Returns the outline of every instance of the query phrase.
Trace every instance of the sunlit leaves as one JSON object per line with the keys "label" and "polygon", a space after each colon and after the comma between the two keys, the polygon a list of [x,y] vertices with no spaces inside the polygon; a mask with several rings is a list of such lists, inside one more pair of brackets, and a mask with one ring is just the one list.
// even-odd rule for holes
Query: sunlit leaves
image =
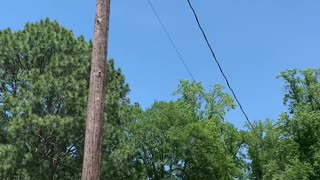
{"label": "sunlit leaves", "polygon": [[[4,178],[15,179],[22,175],[26,179],[42,179],[57,178],[78,179],[81,172],[85,119],[87,103],[87,97],[92,45],[81,36],[76,38],[71,31],[64,28],[57,23],[48,19],[35,23],[28,23],[23,30],[14,32],[9,29],[0,31],[0,123],[0,157],[6,156],[6,166],[0,166],[0,176],[5,174]],[[107,113],[105,126],[109,127],[105,137],[109,140],[104,142],[104,146],[108,143],[116,142],[120,133],[119,122],[124,122],[129,102],[126,96],[129,89],[120,70],[115,70],[114,63],[110,61],[108,69],[106,108]],[[109,159],[109,154],[105,148],[104,159]]]}
{"label": "sunlit leaves", "polygon": [[144,112],[137,109],[138,115],[128,128],[127,135],[118,150],[127,159],[135,165],[134,168],[140,170],[139,175],[145,178],[158,179],[231,179],[242,175],[241,170],[244,164],[240,155],[239,157],[239,150],[242,144],[242,138],[239,132],[231,125],[223,121],[223,116],[228,109],[234,107],[231,97],[222,92],[222,86],[216,86],[207,93],[200,83],[191,83],[187,81],[181,81],[175,94],[179,96],[178,100],[169,102],[156,102]]}
{"label": "sunlit leaves", "polygon": [[307,69],[302,71],[294,70],[289,70],[281,73],[279,77],[283,79],[286,84],[285,88],[286,92],[284,99],[284,104],[288,105],[289,113],[284,113],[280,116],[279,120],[274,123],[267,121],[265,123],[259,122],[255,129],[249,133],[247,140],[249,150],[249,154],[252,161],[251,166],[252,178],[259,179],[319,179],[319,162],[318,158],[320,150],[319,142],[320,132],[320,107],[319,100],[320,96],[319,69]]}

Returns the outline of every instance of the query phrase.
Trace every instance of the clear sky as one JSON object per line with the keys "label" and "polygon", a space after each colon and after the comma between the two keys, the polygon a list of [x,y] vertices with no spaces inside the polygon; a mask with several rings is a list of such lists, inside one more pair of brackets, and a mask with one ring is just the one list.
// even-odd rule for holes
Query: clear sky
{"label": "clear sky", "polygon": [[[281,112],[285,110],[282,104],[282,98],[284,93],[283,82],[275,77],[283,70],[295,68],[319,68],[320,36],[320,0],[270,0],[266,1],[248,0],[192,0],[194,6],[216,54],[220,61],[232,85],[251,120],[270,118],[275,120]],[[115,59],[117,67],[121,68],[131,88],[130,99],[134,102],[138,102],[145,108],[149,106],[156,100],[168,100],[173,99],[172,93],[176,88],[180,79],[187,79],[191,80],[183,65],[182,65],[151,10],[146,0],[112,0],[108,58]],[[197,27],[191,12],[187,5],[187,0],[151,0],[194,76],[197,81],[201,81],[206,89],[217,83],[226,85],[214,62]],[[47,17],[57,21],[65,27],[74,31],[75,35],[83,35],[88,39],[93,38],[93,28],[95,9],[95,0],[8,0],[1,2],[0,11],[0,29],[9,28],[16,30],[22,29],[26,22],[34,22]],[[238,127],[243,127],[245,119],[238,109],[227,114],[227,119]]]}

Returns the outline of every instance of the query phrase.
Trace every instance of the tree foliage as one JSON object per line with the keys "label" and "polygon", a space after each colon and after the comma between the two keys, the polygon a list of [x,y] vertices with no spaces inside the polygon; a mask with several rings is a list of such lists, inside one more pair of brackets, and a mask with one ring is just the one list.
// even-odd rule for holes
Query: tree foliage
{"label": "tree foliage", "polygon": [[[83,37],[75,38],[71,31],[65,29],[58,24],[48,19],[37,23],[27,24],[23,30],[15,32],[7,29],[0,32],[0,83],[0,144],[0,156],[4,163],[0,163],[0,173],[1,179],[57,179],[68,178],[79,179],[83,152],[84,130],[89,78],[91,43],[86,41]],[[105,135],[107,140],[104,142],[105,160],[109,159],[109,149],[117,145],[117,134],[119,130],[117,127],[124,123],[123,115],[127,110],[129,102],[126,96],[129,90],[120,71],[115,69],[113,61],[109,61],[108,68],[107,90],[105,128],[109,130]]]}
{"label": "tree foliage", "polygon": [[[235,108],[233,100],[224,90],[222,85],[216,85],[208,91],[198,82],[181,81],[174,93],[176,100],[167,102],[157,101],[148,109],[141,109],[138,103],[131,105],[127,96],[129,89],[121,70],[115,68],[114,61],[110,60],[107,64],[107,79],[103,150],[102,179],[186,179],[214,179],[221,180],[244,179],[265,180],[308,179],[320,179],[320,69],[290,70],[282,72],[279,76],[285,83],[284,105],[288,106],[288,111],[281,114],[278,120],[254,121],[254,129],[238,131],[230,122],[224,119],[227,112]],[[82,37],[75,37],[72,32],[62,27],[57,23],[48,19],[35,23],[28,23],[23,30],[14,32],[9,29],[0,30],[0,179],[80,179],[83,155],[84,136],[90,64],[92,45]]]}
{"label": "tree foliage", "polygon": [[277,122],[272,123],[268,120],[264,122],[257,122],[255,131],[248,132],[247,142],[249,150],[249,154],[252,161],[251,165],[252,179],[280,179],[320,179],[319,165],[320,141],[320,100],[320,78],[319,69],[307,69],[302,71],[294,70],[283,71],[278,77],[285,81],[285,86],[286,92],[284,99],[284,104],[288,105],[288,112],[283,113]]}
{"label": "tree foliage", "polygon": [[191,83],[187,81],[181,81],[176,94],[180,96],[177,101],[165,102],[156,102],[149,108],[145,111],[138,110],[135,121],[131,124],[128,130],[128,134],[123,143],[118,153],[123,155],[139,169],[140,177],[151,179],[232,179],[241,176],[241,170],[244,165],[243,159],[239,153],[239,149],[242,145],[242,137],[230,123],[224,122],[220,115],[222,115],[229,109],[234,107],[232,99],[226,94],[222,92],[222,86],[216,86],[209,92],[204,92],[204,88],[198,83]]}

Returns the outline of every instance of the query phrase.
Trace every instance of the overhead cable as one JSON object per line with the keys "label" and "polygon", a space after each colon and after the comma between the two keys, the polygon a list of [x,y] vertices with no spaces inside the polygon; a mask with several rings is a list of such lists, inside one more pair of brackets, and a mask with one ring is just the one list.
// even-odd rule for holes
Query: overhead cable
{"label": "overhead cable", "polygon": [[173,40],[170,35],[160,18],[158,14],[150,0],[147,0],[151,8],[159,23],[163,29],[167,37],[175,51],[179,58],[182,63],[189,74],[193,81],[195,81],[195,79],[190,70],[185,62],[185,61],[178,49],[173,41]]}
{"label": "overhead cable", "polygon": [[230,84],[228,79],[225,74],[213,50],[213,49],[210,44],[206,35],[206,34],[201,25],[197,14],[190,1],[191,0],[187,0],[190,8],[192,11],[195,19],[200,30],[201,31],[204,38],[208,47],[209,48],[212,55],[214,59],[214,60],[218,66],[221,73],[225,81],[233,96],[240,108],[242,112],[251,128],[251,129],[255,129],[254,128],[253,124],[252,124],[242,106]]}

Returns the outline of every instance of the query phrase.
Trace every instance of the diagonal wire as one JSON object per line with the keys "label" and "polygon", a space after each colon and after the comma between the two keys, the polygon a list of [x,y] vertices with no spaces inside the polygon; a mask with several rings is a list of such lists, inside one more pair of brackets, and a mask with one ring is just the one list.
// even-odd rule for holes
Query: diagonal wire
{"label": "diagonal wire", "polygon": [[173,40],[170,35],[160,18],[158,14],[150,0],[147,0],[151,8],[157,19],[159,23],[163,29],[166,35],[172,46],[176,52],[180,60],[188,72],[193,81],[195,81],[195,79],[190,70],[185,62],[184,58],[183,58],[178,49],[173,41]]}
{"label": "diagonal wire", "polygon": [[236,94],[232,88],[227,77],[226,76],[215,54],[211,46],[203,29],[199,21],[198,16],[190,1],[191,0],[187,0],[190,8],[191,8],[192,11],[195,19],[199,28],[200,29],[208,47],[209,48],[212,55],[215,61],[218,66],[220,71],[224,78],[226,82],[228,87],[232,93],[232,94],[240,108],[247,121],[251,128],[252,129],[254,129],[254,127],[250,120],[249,119],[241,104],[236,95]]}

